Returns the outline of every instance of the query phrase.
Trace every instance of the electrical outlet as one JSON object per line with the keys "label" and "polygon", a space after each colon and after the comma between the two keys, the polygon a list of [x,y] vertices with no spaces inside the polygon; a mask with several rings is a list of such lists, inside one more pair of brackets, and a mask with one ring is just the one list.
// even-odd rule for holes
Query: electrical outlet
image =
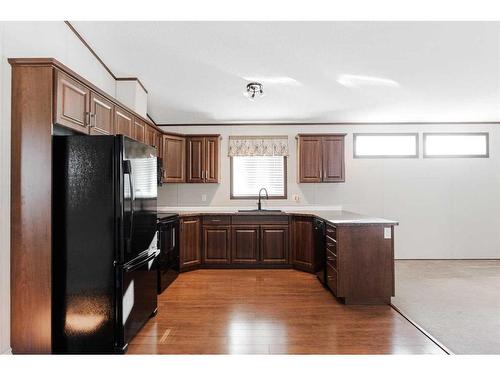
{"label": "electrical outlet", "polygon": [[206,194],[202,194],[201,197],[202,202],[206,202],[207,198],[207,195]]}
{"label": "electrical outlet", "polygon": [[296,203],[300,202],[300,198],[299,194],[293,194],[292,199],[293,197],[293,201],[297,202]]}

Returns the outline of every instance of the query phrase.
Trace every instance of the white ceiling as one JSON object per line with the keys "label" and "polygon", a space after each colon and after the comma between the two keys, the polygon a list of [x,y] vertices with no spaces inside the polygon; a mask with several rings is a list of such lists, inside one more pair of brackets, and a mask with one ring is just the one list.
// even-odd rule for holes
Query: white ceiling
{"label": "white ceiling", "polygon": [[[399,122],[442,121],[500,121],[500,22],[116,22],[71,22],[117,76],[138,76],[149,91],[148,113],[159,123],[299,122]],[[265,96],[252,102],[243,95],[248,80],[257,80],[264,85]]]}

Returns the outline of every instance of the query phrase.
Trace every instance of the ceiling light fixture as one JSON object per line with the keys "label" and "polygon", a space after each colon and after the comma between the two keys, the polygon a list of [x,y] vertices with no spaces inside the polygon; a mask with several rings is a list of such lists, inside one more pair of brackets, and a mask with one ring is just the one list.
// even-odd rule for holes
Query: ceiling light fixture
{"label": "ceiling light fixture", "polygon": [[246,89],[246,95],[247,95],[249,99],[254,100],[256,96],[262,97],[264,94],[263,90],[263,86],[261,83],[255,82],[251,82],[247,84]]}

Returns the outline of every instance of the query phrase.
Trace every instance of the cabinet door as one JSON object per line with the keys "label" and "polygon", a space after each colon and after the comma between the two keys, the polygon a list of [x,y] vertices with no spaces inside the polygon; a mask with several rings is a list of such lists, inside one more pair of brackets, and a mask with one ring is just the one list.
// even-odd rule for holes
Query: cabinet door
{"label": "cabinet door", "polygon": [[259,226],[233,226],[231,236],[231,262],[234,264],[257,264],[259,260]]}
{"label": "cabinet door", "polygon": [[231,245],[230,240],[230,226],[203,226],[203,262],[206,264],[226,264],[230,263],[230,249]]}
{"label": "cabinet door", "polygon": [[182,137],[167,135],[163,135],[163,160],[164,176],[163,181],[166,183],[172,183],[185,182],[185,139]]}
{"label": "cabinet door", "polygon": [[90,134],[95,135],[110,135],[114,134],[114,124],[113,120],[114,110],[114,105],[110,101],[95,93],[91,91],[90,100]]}
{"label": "cabinet door", "polygon": [[146,125],[146,141],[145,143],[153,147],[157,147],[157,140],[156,142],[157,137],[156,130],[152,127],[148,125]]}
{"label": "cabinet door", "polygon": [[201,243],[200,238],[201,234],[200,230],[201,226],[199,217],[191,217],[189,218],[182,218],[180,221],[180,265],[181,269],[199,265],[201,262]]}
{"label": "cabinet door", "polygon": [[314,242],[313,219],[310,217],[295,216],[292,220],[292,264],[296,267],[309,272],[314,272]]}
{"label": "cabinet door", "polygon": [[322,178],[321,173],[322,173],[321,156],[321,137],[299,136],[299,183],[316,182],[321,182]]}
{"label": "cabinet door", "polygon": [[205,137],[205,171],[204,178],[205,182],[210,183],[219,183],[219,137]]}
{"label": "cabinet door", "polygon": [[204,182],[205,164],[205,158],[204,149],[205,151],[204,138],[202,137],[187,137],[187,175],[186,182],[191,183],[199,183]]}
{"label": "cabinet door", "polygon": [[133,138],[139,142],[145,143],[146,141],[146,123],[139,119],[134,117],[134,131]]}
{"label": "cabinet door", "polygon": [[344,136],[327,136],[323,138],[322,145],[322,182],[345,182],[344,169]]}
{"label": "cabinet door", "polygon": [[261,263],[266,264],[288,264],[288,226],[263,225],[260,229],[260,241],[261,259]]}
{"label": "cabinet door", "polygon": [[155,147],[156,147],[158,151],[158,155],[163,155],[163,136],[161,132],[155,131]]}
{"label": "cabinet door", "polygon": [[133,128],[133,116],[128,113],[128,112],[124,110],[119,107],[115,107],[115,112],[114,116],[115,124],[115,133],[124,135],[134,139]]}
{"label": "cabinet door", "polygon": [[89,120],[90,90],[75,80],[72,79],[65,74],[57,70],[56,75],[56,108],[54,116],[54,122],[60,125],[70,128],[79,132],[89,133]]}

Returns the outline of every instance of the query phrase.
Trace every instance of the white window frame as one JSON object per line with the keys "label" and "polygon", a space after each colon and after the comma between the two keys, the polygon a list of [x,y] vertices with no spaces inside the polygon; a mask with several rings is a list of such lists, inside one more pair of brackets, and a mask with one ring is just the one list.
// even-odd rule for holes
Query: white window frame
{"label": "white window frame", "polygon": [[[358,159],[380,159],[403,158],[419,158],[419,133],[413,133],[353,133],[353,158]],[[357,155],[356,151],[356,140],[358,136],[374,136],[372,137],[383,136],[387,137],[396,136],[411,136],[415,138],[415,154],[413,155]]]}
{"label": "white window frame", "polygon": [[[489,158],[489,132],[423,132],[423,157],[426,158]],[[484,136],[486,141],[486,154],[464,154],[432,155],[427,153],[427,137],[430,136],[449,136],[472,135],[477,135]]]}
{"label": "white window frame", "polygon": [[[234,157],[230,156],[230,200],[249,199],[258,199],[258,192],[254,195],[239,196],[235,196],[233,190],[233,158]],[[284,189],[284,195],[280,196],[273,195],[269,195],[269,199],[287,199],[287,188],[288,190],[287,181],[287,163],[288,159],[287,156],[280,156],[284,158],[283,163],[283,167]],[[252,157],[251,155],[247,157]]]}

